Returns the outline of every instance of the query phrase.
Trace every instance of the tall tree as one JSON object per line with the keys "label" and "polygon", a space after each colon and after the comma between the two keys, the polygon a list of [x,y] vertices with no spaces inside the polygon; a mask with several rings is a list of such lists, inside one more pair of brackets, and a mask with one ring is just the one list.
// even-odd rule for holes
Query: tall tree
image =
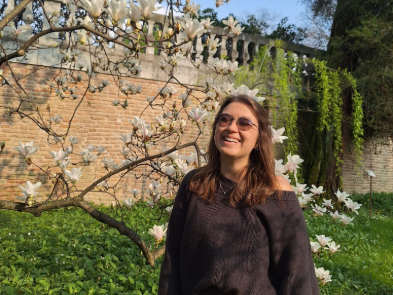
{"label": "tall tree", "polygon": [[[332,20],[331,34],[327,51],[328,67],[346,69],[357,79],[358,90],[363,97],[364,127],[366,131],[366,136],[375,138],[388,139],[393,139],[393,98],[391,94],[393,90],[393,72],[390,66],[393,62],[393,0],[384,0],[304,0],[311,10],[315,18],[321,18],[327,21]],[[348,91],[343,97],[343,119],[346,123],[353,113],[353,107],[351,97],[352,93]],[[343,131],[344,143],[348,134],[347,129],[353,127],[344,123]],[[328,162],[333,159],[324,159]]]}

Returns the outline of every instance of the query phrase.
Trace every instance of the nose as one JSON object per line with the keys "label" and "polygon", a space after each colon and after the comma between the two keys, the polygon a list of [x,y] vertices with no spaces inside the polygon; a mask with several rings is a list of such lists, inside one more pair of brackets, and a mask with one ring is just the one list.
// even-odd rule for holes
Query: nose
{"label": "nose", "polygon": [[237,132],[238,130],[237,126],[237,122],[236,120],[232,120],[228,125],[226,129],[227,129],[231,132]]}

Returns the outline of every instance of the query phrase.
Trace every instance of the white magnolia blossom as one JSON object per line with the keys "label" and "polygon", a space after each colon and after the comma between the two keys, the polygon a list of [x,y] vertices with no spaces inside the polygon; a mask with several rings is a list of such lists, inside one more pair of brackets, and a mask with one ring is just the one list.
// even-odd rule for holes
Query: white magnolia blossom
{"label": "white magnolia blossom", "polygon": [[34,148],[34,141],[30,142],[28,142],[25,144],[19,142],[19,146],[15,147],[15,151],[16,150],[21,154],[27,159],[33,154],[36,153],[39,147],[40,146],[35,146]]}
{"label": "white magnolia blossom", "polygon": [[199,108],[193,107],[191,111],[189,111],[189,116],[196,122],[197,122],[201,121],[202,118],[207,115],[207,111],[201,108]]}
{"label": "white magnolia blossom", "polygon": [[101,160],[104,164],[104,168],[106,169],[110,169],[109,168],[114,162],[114,160],[112,159],[107,159],[104,157],[105,158]]}
{"label": "white magnolia blossom", "polygon": [[320,242],[310,242],[312,252],[316,253],[321,247],[319,243]]}
{"label": "white magnolia blossom", "polygon": [[287,172],[287,168],[286,167],[283,163],[283,160],[282,159],[278,160],[274,159],[275,165],[275,171],[276,175],[280,175],[282,176]]}
{"label": "white magnolia blossom", "polygon": [[149,230],[149,234],[151,234],[155,239],[157,243],[161,242],[166,233],[167,229],[164,229],[164,225],[159,225],[161,226],[154,225],[152,229]]}
{"label": "white magnolia blossom", "polygon": [[206,30],[210,28],[210,27],[214,22],[213,20],[211,23],[210,18],[207,18],[201,22]]}
{"label": "white magnolia blossom", "polygon": [[303,192],[302,195],[303,199],[304,199],[308,202],[314,201],[313,200],[313,194],[311,193],[307,194]]}
{"label": "white magnolia blossom", "polygon": [[92,1],[86,0],[81,0],[83,7],[86,11],[88,11],[93,18],[97,18],[101,15],[105,0],[90,0]]}
{"label": "white magnolia blossom", "polygon": [[323,216],[324,212],[325,214],[327,210],[326,208],[323,208],[317,205],[315,205],[312,207],[313,212],[317,214],[319,216]]}
{"label": "white magnolia blossom", "polygon": [[273,126],[270,126],[272,136],[272,140],[273,144],[276,143],[283,143],[283,139],[284,140],[288,138],[287,136],[282,136],[285,130],[285,128],[283,127],[277,130],[274,129]]}
{"label": "white magnolia blossom", "polygon": [[89,42],[89,37],[87,35],[87,31],[85,30],[80,30],[78,31],[77,32],[77,38],[78,38],[77,40],[79,44],[84,45],[88,44]]}
{"label": "white magnolia blossom", "polygon": [[81,157],[82,155],[82,160],[85,165],[88,165],[92,163],[97,157],[98,156],[93,155],[91,149],[87,148],[81,151],[80,152]]}
{"label": "white magnolia blossom", "polygon": [[123,202],[127,207],[132,207],[134,205],[135,201],[130,198],[126,199],[124,199]]}
{"label": "white magnolia blossom", "polygon": [[322,266],[321,268],[315,268],[315,272],[318,279],[319,278],[321,281],[322,285],[326,285],[325,284],[332,281],[331,279],[331,275],[329,274],[329,270],[325,270]]}
{"label": "white magnolia blossom", "polygon": [[131,150],[128,148],[124,146],[123,146],[121,151],[120,151],[122,155],[126,158],[128,158],[128,154],[129,154]]}
{"label": "white magnolia blossom", "polygon": [[33,184],[29,181],[28,180],[25,184],[25,187],[19,186],[18,186],[23,192],[26,196],[30,197],[34,197],[39,194],[36,192],[38,189],[42,184],[41,182],[37,182],[36,184]]}
{"label": "white magnolia blossom", "polygon": [[100,155],[106,150],[108,149],[105,147],[101,147],[101,145],[100,145],[97,147],[98,155]]}
{"label": "white magnolia blossom", "polygon": [[222,21],[226,26],[226,30],[227,28],[230,32],[239,22],[239,21],[234,19],[232,15],[230,15],[228,19],[229,20],[222,20]]}
{"label": "white magnolia blossom", "polygon": [[153,192],[157,190],[161,185],[159,182],[153,182],[149,184],[148,188],[150,192]]}
{"label": "white magnolia blossom", "polygon": [[333,240],[332,242],[328,244],[328,247],[331,254],[333,254],[338,251],[341,251],[337,249],[341,248],[340,247],[340,245],[336,245],[336,244]]}
{"label": "white magnolia blossom", "polygon": [[82,175],[83,171],[81,168],[72,168],[71,171],[67,170],[64,171],[65,174],[68,179],[74,184],[79,180]]}
{"label": "white magnolia blossom", "polygon": [[244,27],[242,27],[239,25],[238,25],[234,27],[231,31],[234,36],[239,36],[242,32],[244,29]]}
{"label": "white magnolia blossom", "polygon": [[141,136],[143,141],[145,142],[149,141],[154,132],[153,130],[150,130],[149,126],[146,126],[143,124],[138,131],[139,135]]}
{"label": "white magnolia blossom", "polygon": [[59,163],[59,167],[63,170],[65,170],[70,163],[68,160],[63,160],[63,161]]}
{"label": "white magnolia blossom", "polygon": [[170,176],[171,176],[176,172],[175,168],[171,165],[166,167],[165,168],[165,173],[169,175]]}
{"label": "white magnolia blossom", "polygon": [[192,19],[187,15],[185,15],[181,21],[181,25],[184,29],[183,34],[182,32],[181,39],[182,39],[186,41],[193,41],[199,34],[203,33],[205,29],[202,23],[196,19]]}
{"label": "white magnolia blossom", "polygon": [[298,197],[299,205],[302,207],[300,208],[304,208],[307,204],[307,201],[302,197]]}
{"label": "white magnolia blossom", "polygon": [[[216,71],[217,72],[223,75],[232,74],[230,73],[234,74],[235,71],[239,69],[238,66],[238,62],[236,61],[233,62],[229,60],[219,59],[218,57],[216,58],[209,58],[209,61],[208,59],[210,65],[213,66]],[[248,93],[244,93],[241,88],[238,93],[233,93],[236,94],[248,94],[250,91],[247,86],[243,85],[239,87],[246,87],[243,89],[247,89]],[[258,90],[251,90],[254,91],[258,92]]]}
{"label": "white magnolia blossom", "polygon": [[324,247],[328,245],[332,240],[331,238],[327,237],[324,235],[316,235],[316,237],[318,241],[322,248],[323,247]]}
{"label": "white magnolia blossom", "polygon": [[213,40],[209,40],[209,50],[212,54],[213,53],[217,50],[220,45],[221,47],[220,39],[216,38]]}
{"label": "white magnolia blossom", "polygon": [[136,197],[139,192],[139,190],[137,189],[132,189],[129,191],[133,194],[134,198]]}
{"label": "white magnolia blossom", "polygon": [[349,198],[347,198],[346,202],[345,200],[345,205],[351,212],[355,212],[358,216],[358,214],[357,210],[360,209],[361,206],[362,205],[356,202],[354,202]]}
{"label": "white magnolia blossom", "polygon": [[[130,2],[130,6],[139,11],[139,15],[141,16],[142,20],[146,20],[150,19],[151,14],[159,8],[155,7],[157,0],[137,0],[139,6],[136,5],[132,2]],[[131,12],[134,13],[135,9]]]}
{"label": "white magnolia blossom", "polygon": [[69,140],[72,146],[73,145],[74,145],[78,143],[78,139],[76,137],[70,136]]}
{"label": "white magnolia blossom", "polygon": [[333,208],[332,200],[328,200],[324,199],[323,203],[321,204],[327,208]]}
{"label": "white magnolia blossom", "polygon": [[[97,184],[97,186],[99,189],[108,190],[109,188],[109,182],[108,184],[107,180],[105,180]],[[115,204],[115,205],[113,205],[113,203],[111,204],[114,206],[115,206],[116,206],[116,201]],[[111,202],[115,202],[113,201]]]}
{"label": "white magnolia blossom", "polygon": [[120,134],[121,137],[119,138],[126,144],[130,144],[132,141],[132,133],[128,133],[124,134]]}
{"label": "white magnolia blossom", "polygon": [[173,207],[173,205],[166,208],[166,210],[167,212],[172,213]]}
{"label": "white magnolia blossom", "polygon": [[354,218],[350,218],[350,217],[343,214],[341,215],[340,216],[341,221],[344,225],[348,225]]}
{"label": "white magnolia blossom", "polygon": [[340,192],[339,188],[338,190],[335,194],[338,200],[338,202],[345,202],[347,198],[350,195],[345,192]]}
{"label": "white magnolia blossom", "polygon": [[302,193],[306,190],[307,190],[307,184],[302,184],[296,183],[296,186],[292,186],[293,191],[298,195]]}
{"label": "white magnolia blossom", "polygon": [[115,0],[107,0],[106,3],[108,4],[108,8],[103,9],[111,16],[112,21],[116,24],[127,15],[127,1],[125,0],[119,0],[121,1]]}
{"label": "white magnolia blossom", "polygon": [[298,155],[293,155],[292,157],[291,152],[287,157],[287,163],[285,164],[286,168],[289,172],[295,172],[296,175],[296,171],[298,167],[299,168],[298,164],[302,163],[304,160],[299,157]]}
{"label": "white magnolia blossom", "polygon": [[63,149],[59,149],[59,151],[58,152],[52,151],[49,152],[50,154],[57,163],[59,163],[63,161],[64,160],[65,160],[69,159],[68,154],[67,152],[62,150]]}
{"label": "white magnolia blossom", "polygon": [[324,193],[323,188],[323,186],[316,187],[313,183],[311,186],[312,188],[309,190],[315,195],[319,195],[323,193]]}
{"label": "white magnolia blossom", "polygon": [[333,213],[331,212],[329,213],[331,217],[332,215],[333,220],[339,219],[341,216],[337,210]]}
{"label": "white magnolia blossom", "polygon": [[93,28],[94,27],[94,23],[91,18],[87,15],[86,15],[84,19],[79,18],[77,19],[80,23]]}
{"label": "white magnolia blossom", "polygon": [[[257,89],[250,90],[246,85],[242,85],[235,89],[233,93],[235,95],[239,95],[243,94],[248,96],[259,102],[264,100],[264,99],[260,97],[256,97],[256,93],[257,94],[259,90]],[[257,100],[258,98],[259,100],[259,101]]]}
{"label": "white magnolia blossom", "polygon": [[59,114],[50,118],[50,121],[56,124],[58,124],[61,120],[62,119]]}

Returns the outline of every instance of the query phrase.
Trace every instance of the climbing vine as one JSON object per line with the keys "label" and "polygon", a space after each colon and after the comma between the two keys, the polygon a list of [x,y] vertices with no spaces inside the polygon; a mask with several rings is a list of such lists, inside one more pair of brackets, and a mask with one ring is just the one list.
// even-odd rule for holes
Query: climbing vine
{"label": "climbing vine", "polygon": [[284,148],[285,157],[289,152],[298,153],[298,130],[297,126],[298,114],[298,101],[303,98],[303,87],[308,89],[311,81],[311,87],[315,94],[316,102],[316,110],[318,114],[317,131],[321,137],[323,131],[330,143],[335,166],[335,174],[338,178],[338,185],[342,186],[341,168],[342,164],[343,144],[343,91],[348,89],[348,84],[352,95],[353,139],[354,151],[358,165],[360,164],[363,144],[363,113],[362,106],[363,100],[357,89],[356,80],[346,71],[329,69],[324,61],[316,59],[308,59],[307,63],[314,66],[315,72],[309,76],[314,78],[303,79],[302,66],[305,62],[292,52],[286,52],[279,40],[275,42],[260,48],[257,56],[254,57],[253,62],[236,73],[236,85],[246,84],[250,89],[259,89],[259,95],[269,97],[264,103],[268,106],[271,113],[271,119],[273,126],[277,128],[283,126],[287,129],[285,134],[288,138],[285,143]]}
{"label": "climbing vine", "polygon": [[[285,156],[292,152],[292,154],[298,152],[297,110],[297,99],[301,91],[301,82],[299,62],[297,56],[291,52],[285,52],[280,41],[275,42],[260,48],[257,56],[255,56],[252,63],[246,68],[244,68],[236,73],[236,85],[246,84],[250,89],[258,89],[260,95],[268,98],[265,103],[269,108],[272,125],[276,128],[283,125],[285,126],[287,139],[284,145],[284,150]],[[273,55],[272,51],[273,47],[275,51]]]}

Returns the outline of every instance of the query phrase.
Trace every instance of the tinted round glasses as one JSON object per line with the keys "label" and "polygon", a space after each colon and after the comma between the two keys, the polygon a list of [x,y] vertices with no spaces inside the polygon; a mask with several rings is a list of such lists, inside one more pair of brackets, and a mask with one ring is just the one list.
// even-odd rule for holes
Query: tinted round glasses
{"label": "tinted round glasses", "polygon": [[237,119],[235,119],[231,116],[227,114],[221,114],[221,115],[218,119],[217,123],[219,127],[228,128],[232,123],[234,121],[236,122],[238,130],[243,131],[247,131],[253,127],[254,126],[258,128],[252,121],[252,120],[245,117],[241,117]]}

